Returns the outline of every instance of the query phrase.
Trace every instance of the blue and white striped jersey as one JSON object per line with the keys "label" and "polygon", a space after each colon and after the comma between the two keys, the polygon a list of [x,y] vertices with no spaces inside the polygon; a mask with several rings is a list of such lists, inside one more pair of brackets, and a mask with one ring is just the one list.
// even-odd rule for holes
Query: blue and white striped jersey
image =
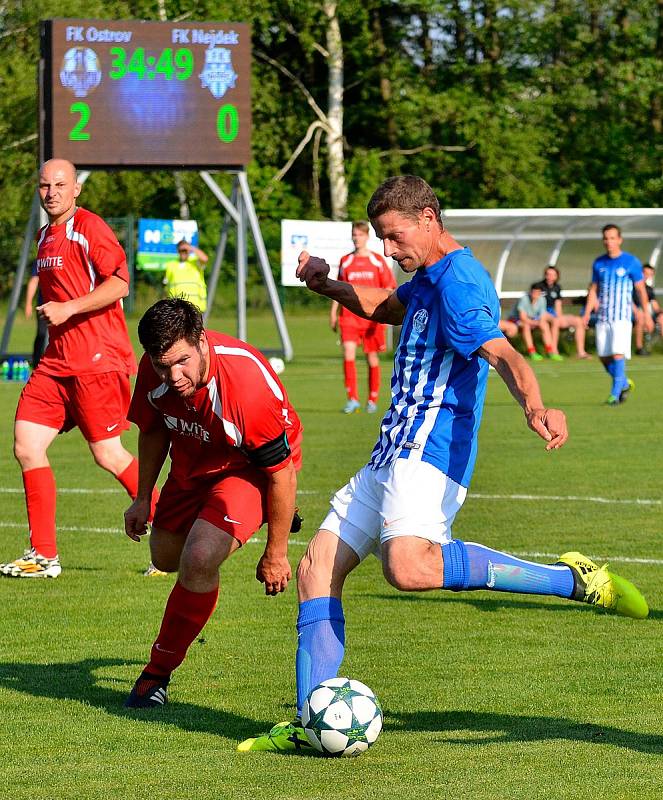
{"label": "blue and white striped jersey", "polygon": [[380,434],[369,463],[374,470],[398,458],[418,459],[432,464],[462,486],[468,487],[476,459],[477,439],[487,382],[488,364],[475,353],[487,341],[503,337],[498,326],[500,314],[499,300],[487,271],[466,247],[449,254],[433,265],[418,270],[410,281],[397,289],[397,296],[406,308],[399,344],[395,355],[391,389],[392,397],[391,406],[382,420]]}
{"label": "blue and white striped jersey", "polygon": [[622,252],[617,258],[611,258],[606,254],[599,257],[594,261],[592,272],[592,282],[597,284],[599,305],[598,312],[598,322],[614,322],[620,320],[631,320],[632,314],[632,300],[633,284],[644,278],[641,262],[634,256],[627,252]]}

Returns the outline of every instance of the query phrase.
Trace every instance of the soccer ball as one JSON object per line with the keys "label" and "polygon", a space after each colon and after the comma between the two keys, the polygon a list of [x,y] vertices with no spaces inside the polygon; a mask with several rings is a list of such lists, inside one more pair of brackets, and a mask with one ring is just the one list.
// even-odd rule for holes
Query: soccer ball
{"label": "soccer ball", "polygon": [[281,374],[285,368],[285,364],[282,358],[278,357],[270,357],[269,362],[272,368],[277,375]]}
{"label": "soccer ball", "polygon": [[360,681],[339,677],[326,680],[312,689],[304,703],[302,711],[302,722],[307,738],[314,748],[326,755],[333,756],[357,756],[369,748],[376,740],[382,728],[383,718],[381,707],[373,691]]}

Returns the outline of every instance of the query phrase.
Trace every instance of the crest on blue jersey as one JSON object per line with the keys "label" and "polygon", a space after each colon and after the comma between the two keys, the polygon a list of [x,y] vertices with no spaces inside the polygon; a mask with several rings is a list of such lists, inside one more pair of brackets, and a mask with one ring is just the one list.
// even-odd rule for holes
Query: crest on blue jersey
{"label": "crest on blue jersey", "polygon": [[234,87],[238,76],[233,67],[231,57],[231,51],[227,48],[210,46],[205,52],[205,64],[199,76],[202,88],[208,88],[212,94],[217,100],[223,97],[227,90]]}
{"label": "crest on blue jersey", "polygon": [[427,325],[428,319],[428,312],[424,309],[420,309],[414,314],[413,321],[413,327],[418,333],[422,333]]}
{"label": "crest on blue jersey", "polygon": [[61,70],[59,75],[62,86],[66,89],[72,91],[75,97],[84,98],[100,84],[102,77],[100,61],[95,51],[90,48],[82,47],[73,47],[66,52],[63,59]]}
{"label": "crest on blue jersey", "polygon": [[619,277],[624,277],[622,276],[626,275],[626,271],[623,267],[619,267],[616,271],[616,275]]}

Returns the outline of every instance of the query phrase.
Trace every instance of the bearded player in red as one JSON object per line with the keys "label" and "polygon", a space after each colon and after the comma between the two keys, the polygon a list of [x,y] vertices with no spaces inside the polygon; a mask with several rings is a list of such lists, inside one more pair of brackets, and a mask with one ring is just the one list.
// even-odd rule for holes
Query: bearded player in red
{"label": "bearded player in red", "polygon": [[124,705],[140,709],[164,705],[170,677],[214,611],[219,593],[219,566],[267,522],[267,542],[256,569],[256,578],[264,584],[267,596],[284,592],[292,575],[286,551],[290,531],[300,529],[295,507],[297,472],[301,464],[301,424],[278,377],[261,353],[240,340],[204,328],[201,314],[193,304],[181,298],[169,298],[153,305],[139,322],[138,335],[144,350],[128,417],[139,426],[139,494],[125,514],[126,534],[137,542],[146,531],[151,493],[169,452],[172,465],[157,504],[150,539],[152,562],[159,570],[178,573],[151,656]]}
{"label": "bearded player in red", "polygon": [[14,433],[14,453],[22,471],[30,535],[30,547],[18,560],[0,565],[0,575],[24,578],[57,577],[61,571],[56,542],[56,485],[46,452],[57,435],[78,425],[97,464],[112,474],[133,498],[137,494],[138,462],[121,444],[120,434],[130,427],[125,417],[130,397],[129,375],[135,373],[136,365],[120,301],[129,293],[129,276],[125,254],[111,229],[99,216],[75,205],[81,190],[73,163],[60,158],[45,162],[39,173],[39,197],[50,222],[38,233],[37,271],[43,302],[36,310],[49,326],[49,345],[21,394],[16,413]]}
{"label": "bearded player in red", "polygon": [[[368,384],[369,390],[366,408],[367,413],[376,413],[380,383],[379,353],[385,351],[385,325],[360,318],[333,300],[330,315],[330,326],[335,332],[339,327],[343,354],[344,374],[347,402],[343,410],[346,415],[360,411],[356,366],[356,351],[358,343],[362,343],[368,366]],[[352,240],[355,247],[353,252],[342,257],[339,266],[338,280],[347,282],[353,285],[392,289],[397,288],[393,273],[382,256],[368,249],[369,225],[364,221],[355,221],[352,226]]]}

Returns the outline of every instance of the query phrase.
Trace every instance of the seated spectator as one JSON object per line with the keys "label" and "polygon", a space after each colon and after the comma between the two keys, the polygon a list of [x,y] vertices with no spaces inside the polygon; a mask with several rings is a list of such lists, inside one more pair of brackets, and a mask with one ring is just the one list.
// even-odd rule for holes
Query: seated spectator
{"label": "seated spectator", "polygon": [[559,355],[559,339],[560,331],[566,329],[572,329],[574,333],[577,355],[581,359],[592,358],[585,350],[585,339],[586,331],[581,318],[582,317],[563,313],[561,287],[559,283],[560,273],[556,266],[549,265],[544,272],[544,280],[539,283],[546,299],[547,313],[552,317],[551,332],[552,355]]}
{"label": "seated spectator", "polygon": [[[533,331],[538,329],[541,333],[545,351],[549,358],[556,361],[562,360],[561,356],[552,351],[551,328],[552,318],[546,309],[546,300],[541,288],[541,284],[538,282],[531,285],[529,292],[523,295],[517,303],[508,319],[502,323],[511,323],[517,327],[521,334],[530,358],[535,361],[539,361],[543,358],[536,350],[533,340]],[[500,328],[509,337],[508,333],[501,324]],[[514,329],[509,326],[511,331]]]}
{"label": "seated spectator", "polygon": [[655,267],[649,264],[644,264],[643,271],[645,282],[645,288],[649,302],[647,309],[642,309],[640,299],[634,288],[633,295],[633,308],[635,343],[635,354],[639,356],[646,356],[651,355],[644,345],[645,334],[652,335],[657,324],[663,337],[663,310],[656,298],[654,287]]}

